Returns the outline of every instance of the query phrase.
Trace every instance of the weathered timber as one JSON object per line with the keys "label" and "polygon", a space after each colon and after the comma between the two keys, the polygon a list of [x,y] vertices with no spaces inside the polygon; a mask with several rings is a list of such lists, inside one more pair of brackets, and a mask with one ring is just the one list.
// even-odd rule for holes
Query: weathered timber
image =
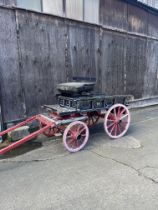
{"label": "weathered timber", "polygon": [[135,98],[142,98],[158,96],[158,18],[158,13],[155,9],[154,12],[143,7],[138,7],[129,1],[117,0],[100,0],[100,16],[98,25],[89,24],[34,12],[28,11],[21,9],[0,7],[0,17],[1,21],[0,28],[0,41],[1,45],[0,52],[0,83],[2,87],[1,102],[4,121],[6,122],[23,118],[40,112],[41,105],[46,104],[52,104],[56,103],[55,99],[57,83],[72,81],[74,76],[81,77],[96,77],[96,90],[107,95],[122,95],[130,94],[135,96]]}

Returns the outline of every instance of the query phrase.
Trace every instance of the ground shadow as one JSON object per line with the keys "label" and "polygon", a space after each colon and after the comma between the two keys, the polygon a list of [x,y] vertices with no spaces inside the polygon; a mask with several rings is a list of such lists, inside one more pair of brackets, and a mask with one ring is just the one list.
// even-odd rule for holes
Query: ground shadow
{"label": "ground shadow", "polygon": [[18,156],[19,156],[26,153],[39,148],[42,147],[42,142],[37,141],[33,140],[28,142],[27,142],[24,144],[10,151],[9,151],[3,155],[0,156],[0,159],[12,158]]}

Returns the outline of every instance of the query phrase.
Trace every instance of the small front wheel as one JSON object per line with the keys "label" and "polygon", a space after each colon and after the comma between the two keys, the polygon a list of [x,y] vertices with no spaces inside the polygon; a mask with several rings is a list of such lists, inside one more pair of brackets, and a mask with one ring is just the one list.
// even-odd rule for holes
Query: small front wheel
{"label": "small front wheel", "polygon": [[80,121],[76,121],[69,124],[65,130],[63,136],[63,142],[66,149],[70,152],[77,152],[84,148],[89,138],[89,131],[88,127],[85,123]]}
{"label": "small front wheel", "polygon": [[104,128],[109,137],[115,139],[120,138],[125,135],[129,127],[130,123],[130,113],[128,109],[125,105],[121,104],[115,104],[108,110],[106,115],[105,118],[104,124]]}

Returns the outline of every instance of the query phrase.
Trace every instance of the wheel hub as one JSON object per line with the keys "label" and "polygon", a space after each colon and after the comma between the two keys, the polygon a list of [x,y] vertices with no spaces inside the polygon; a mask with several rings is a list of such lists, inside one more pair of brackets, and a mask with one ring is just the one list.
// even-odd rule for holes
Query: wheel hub
{"label": "wheel hub", "polygon": [[116,124],[118,124],[120,121],[119,117],[118,119],[117,117],[114,122]]}
{"label": "wheel hub", "polygon": [[79,140],[81,140],[81,134],[79,134],[76,139]]}

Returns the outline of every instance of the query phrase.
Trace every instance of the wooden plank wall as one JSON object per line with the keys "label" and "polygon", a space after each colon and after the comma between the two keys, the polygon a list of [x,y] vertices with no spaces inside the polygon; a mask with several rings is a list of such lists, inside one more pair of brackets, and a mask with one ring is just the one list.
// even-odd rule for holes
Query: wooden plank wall
{"label": "wooden plank wall", "polygon": [[21,78],[19,58],[19,51],[17,39],[17,33],[16,24],[15,13],[13,10],[9,10],[1,8],[0,9],[0,41],[1,45],[0,50],[0,75],[1,99],[2,111],[4,114],[4,120],[18,119],[25,115],[25,105],[23,92],[21,84]]}
{"label": "wooden plank wall", "polygon": [[0,0],[0,5],[2,5],[13,6],[14,5],[15,7],[16,3],[16,0]]}
{"label": "wooden plank wall", "polygon": [[158,95],[158,16],[140,8],[121,0],[100,0],[100,25],[94,25],[43,14],[31,12],[24,10],[8,8],[0,8],[0,40],[1,44],[0,53],[0,82],[2,89],[1,100],[3,116],[5,122],[23,118],[40,112],[40,106],[44,104],[50,104],[55,103],[56,85],[61,82],[71,81],[73,76],[89,76],[97,78],[97,90],[109,95],[116,94],[132,94],[137,98],[149,97]]}

